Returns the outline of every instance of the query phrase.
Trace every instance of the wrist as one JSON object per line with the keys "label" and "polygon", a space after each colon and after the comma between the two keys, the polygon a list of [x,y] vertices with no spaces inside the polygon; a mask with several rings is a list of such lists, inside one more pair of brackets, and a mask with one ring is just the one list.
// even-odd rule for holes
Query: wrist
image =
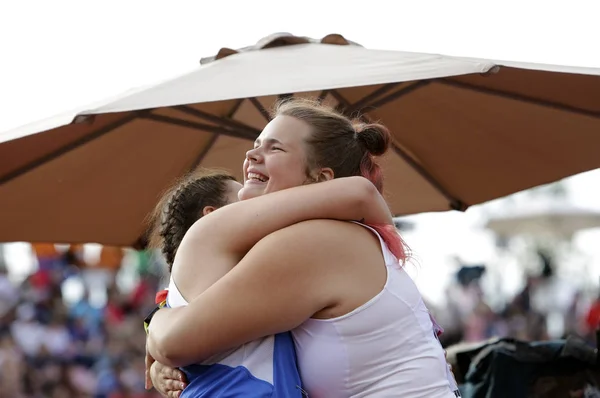
{"label": "wrist", "polygon": [[160,303],[145,317],[144,322],[144,329],[148,335],[150,324],[155,315],[158,311],[166,306],[166,301],[164,301]]}

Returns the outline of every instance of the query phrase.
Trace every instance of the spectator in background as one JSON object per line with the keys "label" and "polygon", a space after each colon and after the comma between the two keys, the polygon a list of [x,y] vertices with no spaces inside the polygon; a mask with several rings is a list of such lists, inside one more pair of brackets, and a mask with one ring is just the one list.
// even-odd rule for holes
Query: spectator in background
{"label": "spectator in background", "polygon": [[[17,303],[19,298],[18,291],[13,284],[9,281],[6,265],[3,260],[3,257],[0,257],[0,320],[11,311]],[[3,326],[0,322],[0,328]]]}
{"label": "spectator in background", "polygon": [[593,302],[589,308],[585,317],[585,324],[586,332],[593,334],[600,326],[600,293],[597,298]]}
{"label": "spectator in background", "polygon": [[57,262],[61,256],[57,249],[55,244],[49,243],[32,243],[31,246],[33,253],[37,260],[39,270],[48,270],[54,268]]}
{"label": "spectator in background", "polygon": [[24,358],[21,352],[18,348],[8,329],[0,329],[0,397],[24,398],[21,380],[22,375],[25,368]]}
{"label": "spectator in background", "polygon": [[113,284],[115,277],[121,266],[125,256],[125,252],[123,248],[119,247],[109,246],[103,246],[100,253],[100,258],[98,263],[98,267],[104,271],[105,282],[105,286],[109,286]]}
{"label": "spectator in background", "polygon": [[114,284],[116,275],[121,267],[125,254],[124,249],[119,247],[103,246],[100,251],[99,259],[96,265],[84,262],[81,274],[83,280],[89,290],[93,294],[105,294],[108,288]]}

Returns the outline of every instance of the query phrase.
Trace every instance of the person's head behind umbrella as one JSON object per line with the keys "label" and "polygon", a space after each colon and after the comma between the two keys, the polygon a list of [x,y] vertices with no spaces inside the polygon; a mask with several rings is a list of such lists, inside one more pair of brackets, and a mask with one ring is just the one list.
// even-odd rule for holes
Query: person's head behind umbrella
{"label": "person's head behind umbrella", "polygon": [[350,119],[335,110],[316,101],[294,98],[279,102],[272,113],[273,119],[269,122],[255,142],[254,148],[247,152],[243,168],[244,186],[239,194],[241,199],[246,199],[288,188],[314,182],[324,181],[334,178],[354,176],[363,176],[369,179],[381,193],[383,189],[383,178],[380,167],[373,158],[382,155],[387,151],[391,141],[390,133],[384,125],[374,123],[368,124],[356,119]]}
{"label": "person's head behind umbrella", "polygon": [[236,201],[240,185],[233,176],[226,172],[215,170],[199,170],[184,177],[171,187],[163,194],[149,220],[150,229],[149,234],[149,246],[153,248],[160,248],[171,272],[176,252],[187,230],[198,220],[205,215],[219,208]]}

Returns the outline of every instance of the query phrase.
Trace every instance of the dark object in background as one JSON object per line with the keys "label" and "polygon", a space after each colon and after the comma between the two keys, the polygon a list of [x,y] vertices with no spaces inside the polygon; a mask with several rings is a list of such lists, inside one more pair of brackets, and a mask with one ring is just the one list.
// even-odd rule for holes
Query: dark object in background
{"label": "dark object in background", "polygon": [[597,357],[598,350],[576,337],[570,337],[564,340],[537,342],[525,342],[508,338],[491,341],[456,354],[456,364],[455,373],[465,374],[464,383],[461,387],[462,398],[491,398],[500,397],[523,398],[547,398],[576,396],[585,397],[600,397],[600,369]]}
{"label": "dark object in background", "polygon": [[414,223],[410,221],[397,218],[393,220],[395,228],[401,232],[405,232],[410,231],[414,229],[415,225]]}
{"label": "dark object in background", "polygon": [[457,280],[459,284],[465,287],[471,284],[472,282],[477,281],[482,277],[486,270],[485,265],[474,265],[472,266],[462,266],[459,270],[456,275]]}
{"label": "dark object in background", "polygon": [[554,274],[554,262],[552,256],[548,253],[539,249],[537,253],[542,263],[542,269],[540,277],[544,279],[550,279]]}

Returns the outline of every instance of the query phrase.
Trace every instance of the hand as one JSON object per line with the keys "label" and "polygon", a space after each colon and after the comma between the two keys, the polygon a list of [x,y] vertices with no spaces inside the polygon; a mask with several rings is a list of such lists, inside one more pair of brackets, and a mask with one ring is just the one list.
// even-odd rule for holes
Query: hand
{"label": "hand", "polygon": [[451,363],[448,360],[447,356],[447,352],[448,351],[444,350],[444,354],[447,364],[449,370],[451,374],[453,379],[457,386],[458,386],[458,380],[456,376],[453,371],[453,367]]}
{"label": "hand", "polygon": [[148,390],[152,388],[153,386],[152,380],[150,375],[150,371],[153,364],[154,362],[155,364],[155,359],[148,353],[148,349],[146,344],[145,368],[145,389]]}
{"label": "hand", "polygon": [[453,375],[454,376],[452,369],[452,364],[448,361],[447,356],[447,350],[444,350],[444,355],[447,362],[449,368]]}
{"label": "hand", "polygon": [[176,368],[172,368],[155,361],[151,364],[149,372],[150,382],[161,395],[168,398],[179,398],[183,390],[187,386],[187,382],[185,374]]}

